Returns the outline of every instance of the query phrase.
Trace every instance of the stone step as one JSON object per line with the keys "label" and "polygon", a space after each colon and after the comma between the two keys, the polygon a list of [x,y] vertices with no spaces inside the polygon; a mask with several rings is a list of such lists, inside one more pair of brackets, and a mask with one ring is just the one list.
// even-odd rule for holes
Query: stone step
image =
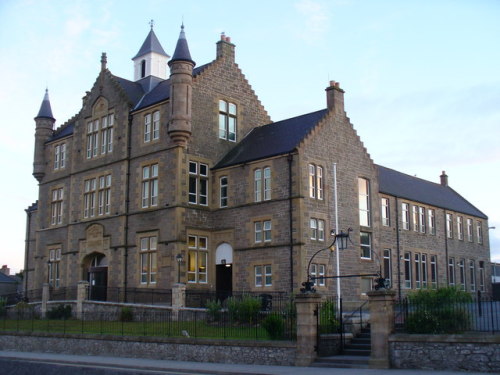
{"label": "stone step", "polygon": [[369,349],[358,349],[344,348],[343,354],[344,353],[345,355],[356,356],[366,356],[366,357],[370,356],[371,352],[371,350]]}
{"label": "stone step", "polygon": [[369,357],[346,355],[339,355],[337,356],[325,357],[317,359],[312,365],[312,367],[335,368],[369,368]]}

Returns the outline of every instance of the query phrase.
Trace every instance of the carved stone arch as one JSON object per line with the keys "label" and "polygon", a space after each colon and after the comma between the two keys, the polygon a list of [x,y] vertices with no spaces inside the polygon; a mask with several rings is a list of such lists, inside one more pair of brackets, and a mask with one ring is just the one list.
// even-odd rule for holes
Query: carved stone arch
{"label": "carved stone arch", "polygon": [[97,98],[92,106],[92,117],[99,117],[108,113],[109,107],[109,103],[107,99],[103,96],[102,95]]}

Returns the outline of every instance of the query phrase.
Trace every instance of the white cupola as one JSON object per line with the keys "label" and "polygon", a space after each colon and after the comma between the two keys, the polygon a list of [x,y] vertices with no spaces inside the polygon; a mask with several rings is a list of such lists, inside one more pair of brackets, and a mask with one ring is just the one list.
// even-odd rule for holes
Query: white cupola
{"label": "white cupola", "polygon": [[132,59],[134,63],[134,81],[138,81],[149,76],[153,76],[162,79],[168,79],[168,61],[170,56],[166,54],[153,30],[153,21],[150,22],[151,29],[139,51]]}

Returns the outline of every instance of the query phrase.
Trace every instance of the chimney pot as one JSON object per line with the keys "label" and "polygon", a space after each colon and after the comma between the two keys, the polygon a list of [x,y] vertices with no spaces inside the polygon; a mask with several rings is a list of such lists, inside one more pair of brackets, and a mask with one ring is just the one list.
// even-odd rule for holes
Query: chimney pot
{"label": "chimney pot", "polygon": [[447,188],[448,184],[448,177],[445,172],[446,171],[442,171],[442,173],[440,177],[440,183],[442,186],[446,186]]}

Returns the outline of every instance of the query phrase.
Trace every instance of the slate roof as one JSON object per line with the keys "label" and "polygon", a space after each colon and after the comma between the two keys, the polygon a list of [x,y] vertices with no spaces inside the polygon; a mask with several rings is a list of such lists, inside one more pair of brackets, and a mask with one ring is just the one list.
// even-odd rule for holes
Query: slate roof
{"label": "slate roof", "polygon": [[137,82],[135,82],[113,75],[114,80],[116,81],[125,92],[127,96],[134,106],[139,100],[140,100],[145,93],[141,84]]}
{"label": "slate roof", "polygon": [[243,139],[218,162],[214,169],[221,168],[288,153],[293,151],[311,130],[327,113],[327,109],[318,111],[285,120],[254,128]]}
{"label": "slate roof", "polygon": [[188,46],[187,40],[185,36],[184,27],[184,25],[182,25],[181,30],[174,53],[171,60],[169,62],[169,66],[172,62],[177,61],[187,61],[192,63],[195,64],[195,63],[191,58],[190,52]]}
{"label": "slate roof", "polygon": [[18,284],[19,282],[18,280],[13,278],[13,277],[6,275],[1,272],[0,273],[0,283],[7,283],[14,284]]}
{"label": "slate roof", "polygon": [[55,131],[53,135],[50,139],[49,142],[57,140],[73,134],[74,127],[74,123],[71,123]]}
{"label": "slate roof", "polygon": [[47,118],[51,119],[55,121],[55,119],[53,116],[52,112],[48,93],[48,89],[46,89],[43,101],[42,101],[38,114],[35,118]]}
{"label": "slate roof", "polygon": [[[170,80],[168,79],[162,81],[154,87],[151,91],[146,93],[135,105],[134,110],[138,110],[168,99],[170,95]],[[195,77],[203,72],[206,68],[213,63],[209,63],[193,69],[193,77]]]}
{"label": "slate roof", "polygon": [[379,178],[379,191],[386,194],[450,210],[485,219],[488,219],[487,216],[475,207],[450,187],[435,183],[405,174],[392,169],[377,165]]}
{"label": "slate roof", "polygon": [[152,28],[151,29],[143,44],[138,52],[132,59],[133,60],[137,58],[147,54],[151,52],[153,52],[169,57],[164,50],[161,45]]}

